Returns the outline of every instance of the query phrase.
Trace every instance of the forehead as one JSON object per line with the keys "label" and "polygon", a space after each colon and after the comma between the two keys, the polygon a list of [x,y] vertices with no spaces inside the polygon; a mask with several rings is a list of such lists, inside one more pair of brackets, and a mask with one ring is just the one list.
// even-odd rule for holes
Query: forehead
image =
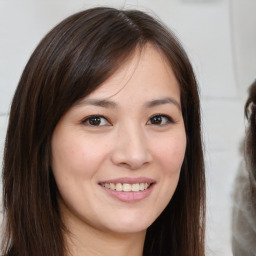
{"label": "forehead", "polygon": [[116,72],[104,82],[94,91],[85,98],[98,98],[100,99],[115,98],[121,95],[130,95],[134,94],[134,96],[138,94],[143,98],[157,96],[158,95],[162,97],[170,95],[178,101],[180,100],[180,90],[179,85],[170,64],[162,52],[154,46],[150,44],[146,44],[142,49],[137,49],[123,65],[118,68]]}

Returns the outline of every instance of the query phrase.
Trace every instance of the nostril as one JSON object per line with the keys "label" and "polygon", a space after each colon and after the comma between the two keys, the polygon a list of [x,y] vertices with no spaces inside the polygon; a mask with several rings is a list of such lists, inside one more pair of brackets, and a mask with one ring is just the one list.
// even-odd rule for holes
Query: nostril
{"label": "nostril", "polygon": [[145,161],[130,159],[125,162],[121,162],[117,164],[120,166],[124,166],[122,167],[128,168],[132,170],[134,170],[139,169],[148,165],[150,163],[146,161]]}
{"label": "nostril", "polygon": [[[126,126],[125,132],[122,130],[122,136],[120,136],[117,138],[114,150],[112,153],[112,160],[114,164],[128,168],[133,169],[138,169],[150,163],[151,159],[150,151],[149,150],[146,139],[144,135],[141,131],[130,126],[129,130]],[[120,135],[121,135],[121,131],[120,130]]]}

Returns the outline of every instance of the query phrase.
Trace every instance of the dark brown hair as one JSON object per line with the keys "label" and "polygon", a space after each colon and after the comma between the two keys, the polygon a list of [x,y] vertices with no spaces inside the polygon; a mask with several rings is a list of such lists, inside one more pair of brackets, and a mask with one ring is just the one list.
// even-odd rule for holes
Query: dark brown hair
{"label": "dark brown hair", "polygon": [[12,103],[4,153],[3,182],[4,212],[6,224],[3,246],[4,255],[13,256],[65,256],[66,252],[63,234],[65,228],[61,220],[57,200],[57,189],[50,166],[51,158],[51,138],[56,125],[60,119],[72,105],[93,91],[98,87],[119,68],[136,49],[142,49],[146,43],[150,43],[156,47],[166,56],[180,85],[182,110],[185,125],[187,140],[187,147],[179,181],[175,194],[166,208],[154,223],[147,229],[144,251],[144,256],[165,256],[169,255],[204,256],[205,206],[205,176],[201,137],[200,114],[200,108],[197,84],[192,67],[186,54],[175,36],[161,23],[145,13],[135,10],[121,10],[99,7],[80,12],[64,20],[46,35],[32,55],[27,64],[21,78]]}
{"label": "dark brown hair", "polygon": [[[255,181],[256,183],[256,79],[251,85],[249,89],[249,95],[245,105],[245,110],[244,108],[246,118],[248,119],[249,125],[247,130],[246,139],[245,156],[247,167],[249,171],[250,179],[251,186],[252,198],[255,198],[256,194]],[[256,211],[256,203],[254,203],[254,207]],[[256,200],[254,199],[251,201],[253,202]]]}

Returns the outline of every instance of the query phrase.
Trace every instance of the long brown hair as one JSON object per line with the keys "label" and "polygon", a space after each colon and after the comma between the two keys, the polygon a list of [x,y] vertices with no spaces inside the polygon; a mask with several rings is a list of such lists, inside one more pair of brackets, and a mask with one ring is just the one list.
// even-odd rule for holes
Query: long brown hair
{"label": "long brown hair", "polygon": [[93,91],[117,70],[137,48],[142,49],[146,43],[150,43],[162,51],[168,60],[180,85],[182,110],[185,125],[187,140],[187,147],[179,181],[175,194],[166,208],[154,223],[147,229],[144,251],[145,256],[155,255],[160,256],[174,255],[199,256],[204,256],[205,206],[205,178],[201,136],[200,115],[200,108],[197,84],[191,64],[184,50],[173,34],[161,23],[145,13],[135,10],[121,10],[99,7],[80,12],[69,17],[63,21],[47,34],[33,53],[26,66],[19,83],[12,103],[4,153],[3,180],[4,213],[6,225],[2,248],[4,255],[13,256],[65,256],[66,252],[63,235],[66,231],[60,215],[57,200],[57,189],[50,166],[51,160],[51,138],[56,125],[60,119],[73,104]]}

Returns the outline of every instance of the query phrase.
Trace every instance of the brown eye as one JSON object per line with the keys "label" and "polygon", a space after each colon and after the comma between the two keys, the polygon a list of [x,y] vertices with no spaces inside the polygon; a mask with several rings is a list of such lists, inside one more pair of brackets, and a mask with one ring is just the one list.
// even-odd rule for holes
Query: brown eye
{"label": "brown eye", "polygon": [[88,119],[88,121],[90,125],[99,126],[101,122],[101,118],[99,117],[95,117]]}
{"label": "brown eye", "polygon": [[156,125],[160,125],[158,126],[164,125],[169,123],[173,123],[173,122],[172,118],[166,115],[156,115],[152,117],[151,117],[147,123],[147,124]]}
{"label": "brown eye", "polygon": [[155,117],[151,118],[151,124],[157,124],[158,125],[162,123],[162,117],[160,116],[153,116]]}
{"label": "brown eye", "polygon": [[84,121],[83,119],[82,123],[89,126],[106,126],[110,125],[110,124],[105,117],[101,116],[91,116],[87,117]]}

